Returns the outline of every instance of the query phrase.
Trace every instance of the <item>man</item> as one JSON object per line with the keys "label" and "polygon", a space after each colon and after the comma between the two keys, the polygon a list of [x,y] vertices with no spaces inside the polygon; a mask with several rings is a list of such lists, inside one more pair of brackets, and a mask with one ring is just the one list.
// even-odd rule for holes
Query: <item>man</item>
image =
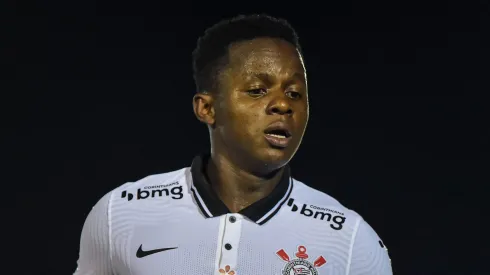
{"label": "man", "polygon": [[306,73],[295,30],[285,21],[262,15],[238,17],[218,24],[209,29],[199,41],[194,54],[194,69],[197,92],[193,99],[194,113],[199,120],[208,126],[211,143],[210,154],[197,156],[190,167],[147,177],[132,183],[127,183],[106,194],[95,206],[88,216],[82,231],[79,260],[75,275],[102,275],[225,274],[229,275],[274,274],[313,274],[387,275],[392,274],[388,252],[375,232],[358,214],[344,207],[335,199],[292,178],[288,164],[300,145],[309,117]]}

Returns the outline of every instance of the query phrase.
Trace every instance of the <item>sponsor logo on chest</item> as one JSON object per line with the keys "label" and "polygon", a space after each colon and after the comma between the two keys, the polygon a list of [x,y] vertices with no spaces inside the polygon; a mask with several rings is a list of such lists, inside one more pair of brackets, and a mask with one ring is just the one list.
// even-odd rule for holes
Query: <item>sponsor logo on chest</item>
{"label": "sponsor logo on chest", "polygon": [[308,217],[328,222],[331,228],[335,230],[341,230],[346,220],[344,213],[334,210],[317,206],[304,204],[299,208],[294,202],[294,198],[290,198],[287,204],[291,209],[292,212],[298,212],[299,209],[299,214]]}
{"label": "sponsor logo on chest", "polygon": [[177,200],[182,199],[183,195],[183,188],[178,182],[174,182],[169,184],[161,185],[146,186],[141,188],[138,188],[134,194],[125,190],[121,194],[121,198],[127,198],[128,202],[134,199],[139,200],[149,199],[150,198],[169,197]]}

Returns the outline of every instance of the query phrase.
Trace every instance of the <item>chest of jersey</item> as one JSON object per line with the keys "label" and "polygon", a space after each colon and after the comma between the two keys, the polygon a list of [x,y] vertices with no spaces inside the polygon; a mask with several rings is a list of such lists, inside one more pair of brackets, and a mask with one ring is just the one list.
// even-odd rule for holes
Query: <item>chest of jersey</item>
{"label": "chest of jersey", "polygon": [[118,263],[116,268],[119,275],[163,275],[178,274],[223,275],[241,275],[264,274],[276,275],[309,274],[323,274],[336,275],[345,274],[351,241],[352,228],[345,222],[340,229],[331,228],[327,217],[318,220],[311,216],[290,212],[288,208],[282,208],[274,218],[263,225],[259,225],[239,214],[228,214],[211,218],[204,218],[196,209],[182,204],[181,207],[173,207],[167,211],[152,211],[150,207],[146,213],[133,213],[137,222],[133,221],[124,226],[113,228],[113,262]]}

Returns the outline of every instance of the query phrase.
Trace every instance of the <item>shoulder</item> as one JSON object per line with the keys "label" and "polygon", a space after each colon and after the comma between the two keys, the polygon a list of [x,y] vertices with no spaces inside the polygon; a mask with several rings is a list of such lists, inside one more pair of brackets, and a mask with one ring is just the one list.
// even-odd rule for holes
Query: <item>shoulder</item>
{"label": "shoulder", "polygon": [[310,208],[320,210],[326,210],[333,213],[336,213],[349,218],[353,220],[362,220],[361,215],[345,206],[332,196],[321,191],[313,188],[298,180],[294,179],[293,191],[290,197],[298,201],[298,203],[302,203],[306,204]]}
{"label": "shoulder", "polygon": [[[290,204],[293,204],[293,211],[316,220],[326,220],[330,219],[334,222],[337,218],[337,223],[329,223],[331,228],[339,231],[343,229],[348,228],[354,254],[362,258],[367,254],[371,254],[381,258],[388,264],[384,264],[382,268],[389,270],[389,264],[390,262],[387,248],[373,227],[359,214],[355,211],[343,205],[336,199],[325,193],[310,187],[302,182],[295,180],[294,182],[293,191],[291,195]],[[390,274],[382,272],[378,274]]]}
{"label": "shoulder", "polygon": [[365,220],[361,220],[359,223],[354,235],[352,242],[352,248],[349,256],[350,258],[350,274],[356,275],[361,274],[392,275],[393,273],[390,256],[389,257],[388,249],[376,232]]}
{"label": "shoulder", "polygon": [[304,216],[309,217],[312,222],[320,224],[325,220],[333,222],[328,225],[333,229],[338,230],[348,229],[353,239],[359,231],[362,231],[364,236],[369,236],[378,242],[379,238],[373,228],[364,219],[359,213],[354,210],[349,208],[330,195],[306,185],[306,184],[297,180],[293,180],[293,190],[287,205],[290,207],[291,211]]}
{"label": "shoulder", "polygon": [[188,181],[187,179],[189,167],[185,167],[178,170],[162,173],[150,175],[135,181],[127,182],[114,188],[102,196],[94,207],[98,209],[105,208],[110,213],[113,211],[125,206],[129,206],[132,204],[126,204],[129,202],[141,201],[158,197],[170,197],[175,200],[181,199],[188,188]]}
{"label": "shoulder", "polygon": [[187,186],[186,175],[187,177],[188,167],[168,172],[150,175],[138,180],[132,182],[128,182],[117,187],[112,190],[113,196],[118,196],[130,200],[134,199],[136,194],[132,193],[133,192],[140,190],[140,192],[152,190],[169,189],[179,186]]}

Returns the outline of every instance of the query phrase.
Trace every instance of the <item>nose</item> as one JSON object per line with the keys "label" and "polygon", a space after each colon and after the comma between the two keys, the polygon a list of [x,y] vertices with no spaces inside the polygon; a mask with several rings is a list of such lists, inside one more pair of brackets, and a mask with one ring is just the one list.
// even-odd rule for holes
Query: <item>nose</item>
{"label": "nose", "polygon": [[291,107],[291,105],[287,99],[283,97],[276,97],[270,102],[266,112],[270,115],[278,114],[279,115],[292,115],[293,111]]}

